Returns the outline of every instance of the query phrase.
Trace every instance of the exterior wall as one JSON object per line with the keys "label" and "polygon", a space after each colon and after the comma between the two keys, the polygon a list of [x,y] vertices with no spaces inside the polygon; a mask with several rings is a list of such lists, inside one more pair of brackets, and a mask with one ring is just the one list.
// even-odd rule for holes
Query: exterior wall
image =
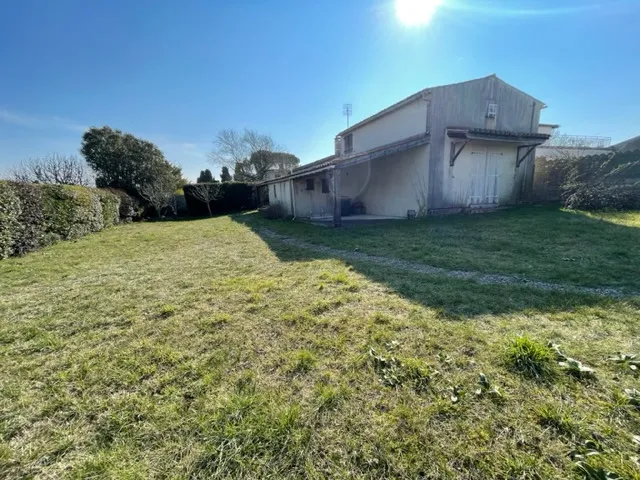
{"label": "exterior wall", "polygon": [[[538,131],[540,111],[543,105],[517,89],[493,76],[458,84],[434,88],[431,95],[431,152],[429,180],[429,203],[431,209],[448,208],[452,206],[449,202],[453,195],[446,190],[451,187],[448,148],[450,148],[450,139],[446,137],[446,128],[452,126],[476,128],[486,128],[534,133]],[[519,167],[524,170],[522,177],[528,185],[533,177],[533,154]],[[489,103],[498,103],[497,119],[486,119],[487,107]]]}
{"label": "exterior wall", "polygon": [[[295,201],[296,216],[304,218],[324,216],[333,214],[333,203],[331,193],[322,193],[322,178],[327,178],[331,188],[331,183],[326,171],[321,173],[310,177],[298,178],[293,180],[293,184]],[[313,179],[314,183],[314,190],[306,190],[306,179]]]}
{"label": "exterior wall", "polygon": [[[419,210],[417,196],[422,193],[426,199],[429,180],[429,144],[399,153],[365,162],[365,165],[370,164],[370,173],[369,180],[362,193],[353,200],[362,200],[368,214],[401,217],[406,218],[408,210]],[[344,169],[342,179],[343,183],[345,176],[349,169]]]}
{"label": "exterior wall", "polygon": [[[516,169],[517,146],[513,144],[494,142],[478,142],[474,141],[468,143],[456,160],[453,168],[447,164],[443,190],[444,194],[443,203],[449,208],[464,208],[470,206],[470,198],[472,194],[473,176],[475,164],[478,160],[478,156],[474,156],[474,152],[479,153],[487,152],[498,154],[498,180],[497,185],[498,205],[508,205],[517,203],[521,191],[523,178],[526,170],[521,167]],[[446,158],[449,158],[450,148],[450,141],[444,148]]]}
{"label": "exterior wall", "polygon": [[556,129],[551,125],[539,125],[538,132],[539,133],[543,134],[552,135]]}
{"label": "exterior wall", "polygon": [[351,132],[353,136],[353,153],[359,153],[383,145],[404,139],[427,131],[427,102],[421,99],[418,99],[394,111],[358,128]]}
{"label": "exterior wall", "polygon": [[271,205],[278,203],[282,206],[285,215],[293,215],[290,189],[291,183],[288,179],[284,181],[268,185],[269,203]]}
{"label": "exterior wall", "polygon": [[[425,145],[406,151],[354,165],[342,169],[340,194],[342,198],[349,197],[353,202],[360,201],[365,205],[367,214],[402,217],[406,218],[407,210],[418,210],[417,191],[422,188],[425,198],[427,194],[429,146]],[[293,180],[296,210],[296,216],[304,218],[333,216],[333,196],[331,179],[324,172],[317,175]],[[329,179],[330,193],[322,193],[322,177]],[[306,178],[314,179],[314,190],[306,190]]]}

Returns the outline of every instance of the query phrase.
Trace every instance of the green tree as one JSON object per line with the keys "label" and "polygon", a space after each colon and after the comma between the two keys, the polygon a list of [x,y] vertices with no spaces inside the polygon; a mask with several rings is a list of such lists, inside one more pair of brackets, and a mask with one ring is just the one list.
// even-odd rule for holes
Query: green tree
{"label": "green tree", "polygon": [[223,166],[221,171],[220,176],[221,182],[228,182],[232,180],[232,177],[227,166]]}
{"label": "green tree", "polygon": [[211,183],[215,181],[214,177],[209,169],[204,169],[206,170],[201,171],[199,176],[196,181],[196,183]]}
{"label": "green tree", "polygon": [[121,189],[132,195],[140,195],[140,187],[152,183],[158,175],[168,175],[163,180],[163,184],[167,184],[167,179],[175,179],[175,189],[183,184],[181,168],[174,165],[167,161],[158,147],[152,143],[116,129],[105,126],[100,128],[93,127],[84,132],[81,147],[81,152],[89,166],[95,171],[97,187],[109,187]]}

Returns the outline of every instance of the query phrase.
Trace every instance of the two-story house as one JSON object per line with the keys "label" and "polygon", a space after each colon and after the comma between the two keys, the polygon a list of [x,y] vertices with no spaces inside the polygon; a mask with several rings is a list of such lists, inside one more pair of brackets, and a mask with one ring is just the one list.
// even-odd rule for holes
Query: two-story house
{"label": "two-story house", "polygon": [[530,187],[533,171],[534,149],[549,137],[538,132],[540,112],[544,103],[492,75],[487,77],[456,84],[427,88],[412,95],[339,133],[335,139],[335,154],[295,169],[288,175],[262,183],[269,189],[269,203],[280,203],[288,216],[313,218],[333,218],[334,225],[340,225],[342,216],[353,212],[386,217],[402,217],[460,211],[467,208],[490,208],[517,203]]}

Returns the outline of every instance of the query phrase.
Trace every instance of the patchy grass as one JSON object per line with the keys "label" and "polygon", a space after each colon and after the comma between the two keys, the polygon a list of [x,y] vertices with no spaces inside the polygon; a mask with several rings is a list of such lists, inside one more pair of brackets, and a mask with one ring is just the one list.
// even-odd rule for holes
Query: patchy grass
{"label": "patchy grass", "polygon": [[605,286],[629,289],[640,293],[640,255],[637,247],[640,243],[640,212],[610,212],[588,213],[570,211],[549,207],[523,207],[488,214],[460,215],[407,222],[388,222],[383,224],[335,229],[321,228],[300,222],[280,221],[267,221],[250,214],[238,218],[257,226],[264,226],[284,234],[296,235],[304,240],[327,246],[377,255],[394,257],[449,269],[521,275],[534,279],[588,286]]}
{"label": "patchy grass", "polygon": [[[71,242],[64,242],[23,257],[0,261],[0,477],[5,478],[421,478],[459,478],[580,479],[590,472],[613,472],[624,478],[640,478],[635,437],[640,431],[637,369],[631,368],[634,354],[640,353],[640,301],[541,291],[522,286],[490,285],[394,270],[367,263],[349,264],[262,238],[242,221],[224,217],[206,220],[125,225]],[[433,245],[446,262],[470,261],[468,267],[513,273],[527,268],[541,277],[581,278],[595,285],[600,267],[603,281],[633,286],[638,278],[616,281],[637,264],[637,248],[626,255],[610,256],[636,235],[627,218],[615,218],[625,226],[590,219],[582,215],[534,209],[497,215],[402,224],[394,241],[399,257],[416,247],[419,259]],[[504,356],[519,335],[537,340],[537,345],[513,349],[528,370],[539,368],[541,347],[551,342],[596,371],[587,382],[563,372],[554,356],[551,363],[559,370],[552,382],[538,382],[512,368]],[[316,229],[333,248],[354,246],[356,231]],[[503,235],[505,259],[477,239],[486,221],[495,239]],[[586,264],[554,259],[562,242],[593,259]],[[387,254],[395,252],[385,239],[379,248],[367,243],[385,236],[364,227],[361,248]],[[306,226],[270,222],[305,236]],[[542,233],[531,227],[546,217],[556,215]],[[411,242],[413,228],[425,242]],[[499,228],[499,217],[512,226]]]}

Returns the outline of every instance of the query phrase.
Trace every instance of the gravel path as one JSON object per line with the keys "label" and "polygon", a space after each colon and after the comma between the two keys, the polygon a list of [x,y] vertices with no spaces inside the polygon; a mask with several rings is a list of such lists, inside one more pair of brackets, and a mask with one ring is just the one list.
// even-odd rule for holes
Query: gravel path
{"label": "gravel path", "polygon": [[454,278],[472,280],[480,284],[497,285],[520,285],[550,291],[592,294],[616,298],[626,296],[636,296],[640,294],[636,293],[624,293],[615,289],[603,287],[585,287],[532,280],[514,275],[487,274],[478,272],[451,270],[389,257],[377,256],[355,251],[341,250],[306,242],[302,240],[280,234],[268,229],[259,229],[260,234],[279,241],[286,245],[313,251],[348,260],[369,262],[391,268],[425,274],[438,275]]}

